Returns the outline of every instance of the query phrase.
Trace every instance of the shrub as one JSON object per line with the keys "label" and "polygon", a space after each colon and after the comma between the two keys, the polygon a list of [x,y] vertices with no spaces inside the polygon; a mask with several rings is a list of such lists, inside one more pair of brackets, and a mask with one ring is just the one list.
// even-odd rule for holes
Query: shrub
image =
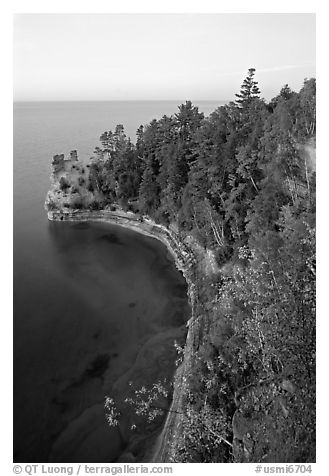
{"label": "shrub", "polygon": [[54,200],[49,200],[47,203],[47,207],[49,211],[53,211],[57,209],[57,206]]}
{"label": "shrub", "polygon": [[81,199],[76,199],[78,200],[74,200],[74,202],[72,204],[72,208],[75,209],[80,209],[84,208],[83,205],[83,203]]}
{"label": "shrub", "polygon": [[101,208],[100,203],[96,200],[94,200],[90,203],[89,208],[92,210],[100,210]]}
{"label": "shrub", "polygon": [[65,177],[61,177],[59,183],[60,188],[62,191],[66,191],[71,186],[68,181]]}

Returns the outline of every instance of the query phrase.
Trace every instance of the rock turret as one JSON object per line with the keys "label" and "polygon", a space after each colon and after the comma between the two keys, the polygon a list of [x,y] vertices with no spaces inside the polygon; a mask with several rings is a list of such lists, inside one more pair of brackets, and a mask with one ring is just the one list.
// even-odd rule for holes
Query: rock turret
{"label": "rock turret", "polygon": [[95,202],[99,203],[104,198],[99,190],[94,190],[90,174],[90,164],[86,164],[78,158],[78,154],[77,150],[72,150],[66,157],[62,154],[54,155],[52,161],[51,188],[48,193],[46,198],[45,207],[47,211],[52,211],[56,210],[62,213],[67,213],[71,210],[83,209],[96,206]]}

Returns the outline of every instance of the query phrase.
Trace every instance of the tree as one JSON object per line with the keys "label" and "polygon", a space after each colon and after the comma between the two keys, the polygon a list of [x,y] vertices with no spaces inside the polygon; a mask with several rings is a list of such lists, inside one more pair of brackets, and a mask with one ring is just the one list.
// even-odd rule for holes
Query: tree
{"label": "tree", "polygon": [[175,114],[178,129],[178,133],[181,140],[187,142],[191,140],[193,132],[199,127],[200,127],[201,123],[204,118],[204,114],[199,112],[197,107],[193,106],[192,101],[186,101],[186,103],[178,106],[179,112]]}
{"label": "tree", "polygon": [[146,166],[143,175],[141,183],[139,190],[139,203],[140,211],[143,213],[152,215],[157,209],[160,203],[159,194],[160,190],[155,177],[151,166]]}
{"label": "tree", "polygon": [[[222,410],[215,408],[209,403],[198,408],[191,404],[196,398],[189,392],[188,394],[189,402],[182,411],[176,411],[171,409],[169,405],[169,400],[170,392],[168,387],[170,384],[166,380],[162,381],[158,381],[148,388],[144,386],[138,389],[133,389],[133,396],[125,398],[125,403],[133,408],[136,416],[144,418],[149,423],[170,413],[175,413],[182,417],[181,421],[187,436],[187,441],[180,441],[177,447],[172,451],[171,458],[171,462],[195,462],[199,461],[208,462],[215,462],[213,458],[214,451],[221,455],[220,461],[227,451],[227,447],[231,448],[232,444],[228,439],[230,435],[228,423]],[[110,427],[120,427],[120,421],[121,413],[117,408],[114,399],[110,397],[105,397],[105,406],[106,419]],[[131,430],[137,430],[136,422],[133,420],[130,426]],[[130,385],[132,388],[132,381]]]}
{"label": "tree", "polygon": [[143,158],[145,145],[144,140],[144,126],[142,125],[137,129],[136,134],[136,150],[139,158],[141,159]]}
{"label": "tree", "polygon": [[300,98],[300,112],[298,115],[299,120],[303,129],[302,129],[306,137],[310,137],[314,135],[316,131],[316,81],[314,77],[310,79],[305,79],[304,84],[299,96]]}
{"label": "tree", "polygon": [[253,100],[259,98],[260,92],[258,86],[258,82],[254,80],[255,68],[249,68],[247,76],[242,83],[240,93],[235,94],[237,98],[236,103],[242,108],[248,106]]}
{"label": "tree", "polygon": [[112,152],[113,154],[114,148],[114,139],[112,131],[105,131],[100,137],[100,141],[103,147],[103,151],[109,158]]}

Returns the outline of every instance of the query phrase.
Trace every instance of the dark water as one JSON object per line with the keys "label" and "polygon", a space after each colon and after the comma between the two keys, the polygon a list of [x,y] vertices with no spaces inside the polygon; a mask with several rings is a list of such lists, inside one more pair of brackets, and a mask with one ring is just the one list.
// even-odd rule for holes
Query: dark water
{"label": "dark water", "polygon": [[[118,103],[28,103],[14,105],[14,461],[19,462],[110,462],[115,460],[125,448],[117,430],[109,430],[105,421],[103,405],[105,395],[125,396],[130,380],[138,386],[172,374],[174,366],[173,340],[184,338],[186,316],[189,311],[186,300],[186,284],[162,245],[154,240],[120,228],[103,224],[49,223],[43,208],[44,198],[49,186],[50,162],[52,155],[76,148],[83,157],[91,155],[100,133],[118,123],[124,123],[131,138],[139,125],[161,115],[175,113],[176,103],[158,102]],[[208,103],[201,109],[208,114],[217,104]],[[126,425],[130,417],[126,415]]]}

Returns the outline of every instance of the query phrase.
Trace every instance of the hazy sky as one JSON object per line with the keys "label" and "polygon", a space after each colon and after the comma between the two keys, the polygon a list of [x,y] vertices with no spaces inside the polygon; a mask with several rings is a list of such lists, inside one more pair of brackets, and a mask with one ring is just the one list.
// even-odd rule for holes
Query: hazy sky
{"label": "hazy sky", "polygon": [[256,67],[256,74],[263,97],[269,99],[276,95],[284,84],[288,83],[292,89],[299,90],[305,77],[315,76],[315,14],[287,14],[102,14],[19,14],[14,17],[14,100],[56,100],[191,99],[233,100],[249,67]]}

